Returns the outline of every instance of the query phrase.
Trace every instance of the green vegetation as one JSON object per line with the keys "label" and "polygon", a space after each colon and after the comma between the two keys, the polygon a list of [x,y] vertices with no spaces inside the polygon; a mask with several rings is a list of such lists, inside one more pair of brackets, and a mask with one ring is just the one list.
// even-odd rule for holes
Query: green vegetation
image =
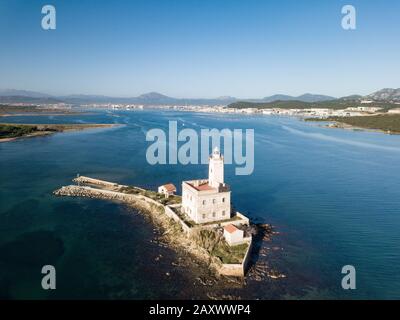
{"label": "green vegetation", "polygon": [[205,249],[210,255],[218,258],[222,263],[227,264],[237,264],[242,263],[249,245],[247,243],[235,246],[229,246],[224,239],[222,234],[214,230],[202,229],[195,232],[192,236],[197,245]]}
{"label": "green vegetation", "polygon": [[[298,101],[278,101],[266,103],[246,102],[234,102],[227,107],[241,109],[246,108],[269,109],[273,108],[290,109],[306,109],[313,108],[336,109],[334,110],[345,109],[351,107],[356,107],[362,105],[356,100],[346,100],[340,99],[336,100],[319,102],[313,102],[313,103]],[[378,107],[384,109],[381,111],[385,112],[393,108],[398,108],[399,106],[395,104],[386,102],[375,102],[367,105],[370,107]]]}
{"label": "green vegetation", "polygon": [[164,194],[161,194],[157,192],[149,190],[146,190],[132,186],[128,186],[128,187],[121,188],[120,191],[129,194],[135,194],[144,196],[154,200],[164,205],[170,205],[177,204],[181,203],[181,197],[176,195],[170,196],[169,198],[165,198]]}
{"label": "green vegetation", "polygon": [[81,112],[65,108],[55,108],[45,107],[34,105],[26,105],[18,106],[12,105],[0,104],[0,116],[9,115],[9,116],[18,115],[31,115],[29,114],[36,115],[56,114],[69,115],[76,114],[80,114]]}
{"label": "green vegetation", "polygon": [[38,106],[16,106],[4,105],[0,105],[0,115],[7,114],[23,113],[27,113],[38,112]]}
{"label": "green vegetation", "polygon": [[182,212],[180,207],[176,208],[172,207],[171,209],[175,212],[180,219],[189,227],[191,228],[197,225],[194,221],[189,218],[186,214]]}
{"label": "green vegetation", "polygon": [[216,247],[212,254],[220,259],[222,263],[227,264],[235,264],[242,263],[249,245],[247,243],[234,246],[228,246],[225,242],[220,245]]}
{"label": "green vegetation", "polygon": [[247,108],[268,109],[272,108],[293,109],[300,109],[311,108],[311,104],[309,103],[304,102],[300,101],[278,101],[265,103],[261,102],[260,103],[256,102],[252,102],[238,101],[227,106],[230,108],[242,109]]}
{"label": "green vegetation", "polygon": [[90,128],[99,128],[110,127],[114,125],[108,124],[14,124],[0,123],[0,139],[15,138],[27,136],[33,136],[44,135],[59,132],[79,130],[82,130]]}
{"label": "green vegetation", "polygon": [[0,124],[0,139],[5,138],[14,138],[24,136],[37,132],[37,128],[36,126],[28,125],[24,126],[18,125],[12,125]]}
{"label": "green vegetation", "polygon": [[377,130],[381,130],[390,133],[396,134],[400,134],[400,115],[396,114],[380,114],[382,115],[368,116],[346,117],[330,117],[326,119],[306,119],[309,121],[333,121],[345,124],[356,127],[367,129]]}

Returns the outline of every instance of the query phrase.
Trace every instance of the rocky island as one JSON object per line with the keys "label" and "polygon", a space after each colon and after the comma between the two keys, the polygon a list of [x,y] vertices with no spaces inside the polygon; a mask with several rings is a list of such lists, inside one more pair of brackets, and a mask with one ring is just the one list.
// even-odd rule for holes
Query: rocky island
{"label": "rocky island", "polygon": [[78,176],[74,179],[75,185],[65,186],[53,192],[58,196],[71,196],[95,198],[117,201],[133,206],[151,218],[152,222],[163,230],[164,241],[170,246],[182,249],[208,265],[217,275],[244,277],[249,267],[250,257],[253,246],[254,239],[269,237],[272,233],[272,227],[268,225],[256,225],[251,223],[249,218],[238,212],[231,210],[230,195],[230,188],[223,180],[223,157],[216,148],[210,157],[209,172],[209,179],[186,181],[182,182],[182,197],[175,195],[176,188],[171,184],[160,186],[157,192],[133,186],[124,185],[83,176]]}

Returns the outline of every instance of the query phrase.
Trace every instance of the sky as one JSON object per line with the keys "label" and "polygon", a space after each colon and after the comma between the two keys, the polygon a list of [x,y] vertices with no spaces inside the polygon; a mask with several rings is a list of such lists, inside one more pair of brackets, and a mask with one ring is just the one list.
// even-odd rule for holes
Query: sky
{"label": "sky", "polygon": [[[100,0],[44,0],[0,0],[0,89],[32,90],[56,95],[79,94],[96,94],[126,97],[155,91],[174,97],[208,98],[223,96],[246,98],[260,98],[274,94],[300,95],[307,92],[330,95],[338,97],[354,94],[368,94],[386,87],[400,87],[400,0],[303,0],[125,0],[104,1]],[[341,22],[343,15],[340,10],[346,3],[356,7],[357,30],[343,30]],[[50,4],[56,8],[56,30],[42,30],[42,6]]]}

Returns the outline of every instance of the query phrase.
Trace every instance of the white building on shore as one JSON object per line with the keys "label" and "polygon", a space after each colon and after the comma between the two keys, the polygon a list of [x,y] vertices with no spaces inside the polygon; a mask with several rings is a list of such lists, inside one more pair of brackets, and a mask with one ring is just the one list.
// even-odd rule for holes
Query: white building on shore
{"label": "white building on shore", "polygon": [[231,193],[229,185],[225,184],[224,179],[224,158],[216,147],[209,159],[209,175],[208,179],[204,179],[187,181],[182,182],[182,211],[188,215],[197,224],[226,220],[231,218]]}
{"label": "white building on shore", "polygon": [[175,194],[176,192],[176,186],[171,183],[169,183],[158,187],[158,193],[164,194],[166,198]]}
{"label": "white building on shore", "polygon": [[245,241],[244,236],[244,231],[239,229],[235,226],[231,224],[224,226],[224,237],[227,243],[232,246],[236,245],[241,244]]}

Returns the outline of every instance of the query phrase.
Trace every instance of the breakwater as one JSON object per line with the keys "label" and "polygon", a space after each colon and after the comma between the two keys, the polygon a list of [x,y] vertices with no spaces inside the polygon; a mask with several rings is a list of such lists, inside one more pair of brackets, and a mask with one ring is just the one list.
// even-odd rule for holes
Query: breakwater
{"label": "breakwater", "polygon": [[92,187],[84,186],[69,185],[62,187],[54,192],[55,195],[60,196],[70,196],[81,197],[94,198],[108,200],[121,201],[125,202],[140,201],[158,206],[163,207],[163,205],[156,201],[152,199],[145,196],[133,194],[129,194],[121,192],[103,189],[97,189]]}

